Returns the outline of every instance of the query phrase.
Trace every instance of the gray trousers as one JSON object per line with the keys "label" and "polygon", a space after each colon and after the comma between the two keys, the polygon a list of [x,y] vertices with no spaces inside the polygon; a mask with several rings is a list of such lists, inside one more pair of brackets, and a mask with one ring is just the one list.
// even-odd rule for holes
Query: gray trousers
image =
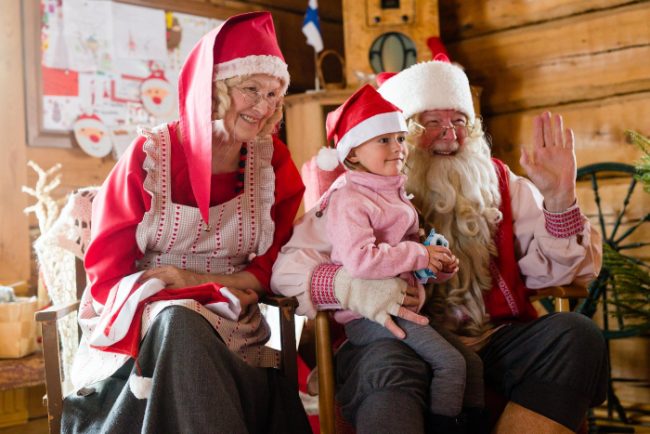
{"label": "gray trousers", "polygon": [[[486,384],[503,394],[507,399],[545,416],[575,431],[585,416],[587,409],[604,401],[606,392],[608,362],[602,333],[588,317],[573,313],[558,313],[545,316],[526,324],[512,324],[497,331],[479,354],[483,361]],[[425,424],[431,371],[426,363],[405,344],[395,339],[381,339],[364,346],[344,345],[336,355],[337,396],[344,417],[356,426],[358,434],[371,433],[423,433],[427,428]]]}
{"label": "gray trousers", "polygon": [[[432,377],[429,389],[429,410],[434,414],[446,416],[457,416],[464,407],[484,408],[483,364],[479,356],[463,345],[457,337],[442,328],[434,328],[430,325],[422,326],[394,317],[395,322],[405,331],[406,336],[402,341],[427,363],[432,371]],[[359,319],[345,324],[346,335],[352,344],[359,346],[365,346],[380,339],[395,338],[385,327],[368,319]]]}
{"label": "gray trousers", "polygon": [[158,315],[141,344],[138,360],[143,376],[154,378],[151,397],[141,400],[135,398],[128,385],[128,377],[135,371],[133,359],[111,377],[93,385],[95,392],[85,397],[73,394],[65,398],[62,429],[64,433],[203,433],[311,433],[311,429],[297,392],[277,370],[251,367],[229,350],[209,323],[197,313],[183,307],[167,307]]}

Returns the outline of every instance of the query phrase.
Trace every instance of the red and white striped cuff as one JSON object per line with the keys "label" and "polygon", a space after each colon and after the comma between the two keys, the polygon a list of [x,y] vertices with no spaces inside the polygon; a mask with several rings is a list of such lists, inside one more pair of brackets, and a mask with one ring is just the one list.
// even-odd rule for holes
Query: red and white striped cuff
{"label": "red and white striped cuff", "polygon": [[543,211],[545,219],[545,227],[549,234],[557,238],[568,238],[582,232],[584,228],[584,224],[581,211],[577,204],[575,204],[562,213],[554,213],[550,212],[545,209]]}
{"label": "red and white striped cuff", "polygon": [[318,311],[319,310],[324,310],[341,309],[341,306],[334,293],[334,279],[341,265],[327,263],[320,265],[313,271],[311,281],[311,292],[312,300]]}

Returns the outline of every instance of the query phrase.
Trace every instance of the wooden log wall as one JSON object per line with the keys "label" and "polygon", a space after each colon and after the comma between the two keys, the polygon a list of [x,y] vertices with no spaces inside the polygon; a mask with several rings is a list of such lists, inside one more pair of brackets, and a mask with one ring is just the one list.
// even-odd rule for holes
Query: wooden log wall
{"label": "wooden log wall", "polygon": [[535,114],[548,110],[565,114],[566,124],[576,132],[578,166],[603,161],[631,162],[641,154],[624,140],[623,131],[629,128],[650,135],[650,1],[600,0],[548,0],[533,2],[505,0],[451,0],[441,3],[441,32],[453,59],[465,67],[472,83],[483,87],[482,110],[487,128],[493,139],[494,153],[519,171],[519,147],[531,141],[531,119]]}
{"label": "wooden log wall", "polygon": [[28,204],[26,195],[20,192],[21,186],[25,184],[27,171],[26,160],[26,148],[23,87],[23,66],[19,60],[22,54],[20,19],[21,15],[20,0],[12,0],[3,3],[0,15],[0,78],[0,99],[3,103],[0,109],[0,152],[2,156],[0,163],[0,284],[5,284],[28,279],[30,271],[29,257],[30,247],[27,227],[22,209]]}
{"label": "wooden log wall", "polygon": [[[33,278],[34,267],[30,267],[30,228],[36,225],[34,217],[26,218],[21,210],[33,201],[20,191],[22,185],[34,186],[36,174],[25,165],[28,160],[33,160],[43,168],[47,169],[58,163],[63,164],[61,195],[81,186],[101,184],[115,163],[112,158],[96,159],[88,156],[75,146],[71,149],[27,146],[24,106],[31,106],[24,96],[23,74],[33,73],[34,65],[24,65],[14,59],[22,59],[23,45],[30,46],[31,41],[24,40],[21,22],[21,0],[3,0],[0,22],[3,30],[0,34],[0,96],[5,103],[0,109],[0,151],[4,156],[0,165],[0,177],[2,181],[0,215],[0,284]],[[216,17],[224,17],[238,13],[257,10],[267,10],[272,11],[281,48],[288,64],[292,80],[289,93],[299,93],[314,87],[315,68],[313,49],[306,44],[301,28],[307,2],[302,0],[126,0],[127,3]],[[319,10],[325,46],[343,53],[343,42],[341,0],[320,0]]]}

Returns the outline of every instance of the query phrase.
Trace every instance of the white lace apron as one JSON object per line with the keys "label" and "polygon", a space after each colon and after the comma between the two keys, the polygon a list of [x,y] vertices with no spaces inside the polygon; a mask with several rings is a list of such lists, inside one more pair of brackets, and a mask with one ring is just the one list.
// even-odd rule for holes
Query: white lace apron
{"label": "white lace apron", "polygon": [[[252,255],[260,255],[266,252],[273,241],[274,223],[269,213],[274,200],[275,177],[271,163],[273,145],[270,137],[249,143],[243,192],[228,202],[209,208],[209,226],[202,219],[198,208],[172,203],[170,169],[170,135],[167,125],[140,132],[147,138],[143,146],[146,156],[143,166],[147,173],[143,187],[152,197],[151,206],[136,229],[137,246],[146,253],[137,264],[139,270],[168,265],[202,273],[229,274],[243,270]],[[171,300],[151,303],[146,306],[143,313],[141,331],[142,338],[158,313],[167,306],[178,305],[194,310],[209,321],[230,349],[252,366],[275,367],[279,365],[278,352],[263,345],[270,337],[270,331],[257,306],[252,306],[237,322],[220,317],[193,300]],[[101,307],[94,303],[87,288],[82,299],[78,320],[84,333],[72,372],[74,387],[81,387],[108,377],[128,360],[129,356],[96,350],[88,346],[86,338],[91,335],[98,322]]]}

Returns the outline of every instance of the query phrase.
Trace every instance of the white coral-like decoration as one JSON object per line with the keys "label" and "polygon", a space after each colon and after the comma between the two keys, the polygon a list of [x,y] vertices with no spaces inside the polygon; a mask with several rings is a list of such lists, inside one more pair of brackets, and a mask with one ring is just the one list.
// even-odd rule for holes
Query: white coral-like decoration
{"label": "white coral-like decoration", "polygon": [[[52,197],[52,192],[61,184],[61,174],[56,174],[52,180],[51,176],[61,169],[60,163],[45,171],[32,161],[27,163],[38,175],[38,179],[34,188],[23,186],[22,191],[36,198],[37,202],[23,210],[27,214],[33,212],[38,220],[40,235],[34,244],[39,264],[39,273],[53,304],[58,305],[69,303],[77,300],[75,273],[75,258],[74,254],[61,247],[59,235],[70,223],[66,216],[70,214],[66,206],[60,213],[59,202]],[[64,386],[64,392],[71,390],[70,377],[69,373],[78,344],[78,329],[75,315],[70,315],[58,322],[58,328],[61,344],[61,361],[63,370]]]}

